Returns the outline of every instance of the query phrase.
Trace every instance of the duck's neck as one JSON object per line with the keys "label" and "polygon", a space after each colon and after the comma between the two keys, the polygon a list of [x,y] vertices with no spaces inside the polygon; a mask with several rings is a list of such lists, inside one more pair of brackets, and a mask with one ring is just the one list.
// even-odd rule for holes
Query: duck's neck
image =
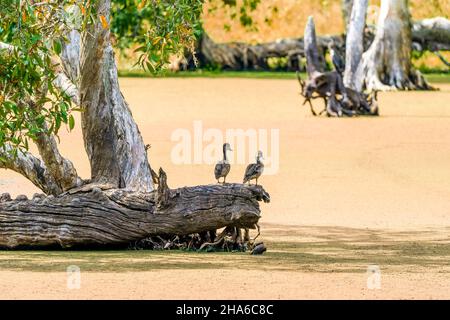
{"label": "duck's neck", "polygon": [[226,150],[226,146],[223,146],[223,160],[226,161],[227,161]]}
{"label": "duck's neck", "polygon": [[261,164],[262,163],[260,158],[258,155],[256,159],[257,163],[257,164]]}

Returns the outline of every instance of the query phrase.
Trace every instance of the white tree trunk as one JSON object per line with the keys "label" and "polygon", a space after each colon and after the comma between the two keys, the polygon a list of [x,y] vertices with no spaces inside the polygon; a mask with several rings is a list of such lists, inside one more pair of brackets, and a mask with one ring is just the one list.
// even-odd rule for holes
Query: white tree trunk
{"label": "white tree trunk", "polygon": [[358,76],[357,72],[361,73],[362,69],[360,67],[361,60],[364,48],[363,49],[364,39],[364,32],[366,17],[366,13],[368,4],[368,0],[359,0],[361,1],[356,1],[352,8],[350,19],[348,25],[346,43],[346,62],[344,75],[344,79],[343,79],[345,87],[350,88],[358,92],[362,92],[362,86],[361,75]]}
{"label": "white tree trunk", "polygon": [[372,44],[368,50],[363,56],[363,76],[366,87],[369,90],[415,89],[429,89],[428,85],[423,80],[419,73],[412,68],[411,59],[411,46],[412,42],[411,23],[411,16],[408,8],[409,0],[382,0],[379,19],[375,38]]}

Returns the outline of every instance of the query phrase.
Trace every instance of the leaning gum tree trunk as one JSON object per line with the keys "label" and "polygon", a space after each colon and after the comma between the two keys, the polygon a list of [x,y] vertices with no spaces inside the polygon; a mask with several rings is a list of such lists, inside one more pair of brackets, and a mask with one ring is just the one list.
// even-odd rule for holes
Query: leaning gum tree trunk
{"label": "leaning gum tree trunk", "polygon": [[382,0],[375,39],[370,47],[363,57],[363,70],[362,75],[367,89],[372,90],[413,89],[430,89],[430,88],[418,71],[414,70],[411,63],[412,26],[410,13],[408,8],[409,0]]}
{"label": "leaning gum tree trunk", "polygon": [[[111,45],[109,28],[104,28],[101,23],[96,23],[86,32],[82,35],[80,59],[80,98],[81,106],[84,110],[82,114],[82,125],[85,147],[91,164],[92,180],[99,183],[109,183],[119,188],[126,188],[138,191],[151,191],[153,188],[150,169],[145,150],[145,146],[137,126],[119,88],[117,70],[115,63],[113,50]],[[109,19],[111,4],[110,0],[98,2],[97,13]]]}
{"label": "leaning gum tree trunk", "polygon": [[[0,196],[0,247],[5,248],[110,246],[124,245],[150,236],[161,235],[185,235],[210,231],[222,228],[251,229],[255,228],[260,217],[259,201],[269,202],[269,196],[261,186],[249,186],[235,184],[200,186],[169,189],[166,175],[161,168],[158,190],[154,190],[151,172],[143,139],[120,90],[109,30],[98,21],[81,34],[73,30],[68,36],[70,42],[65,45],[61,55],[62,69],[55,80],[55,85],[69,94],[75,103],[80,104],[82,111],[82,126],[84,142],[91,167],[91,179],[84,181],[79,178],[71,162],[60,155],[53,136],[36,140],[41,158],[20,150],[17,157],[8,157],[7,150],[0,150],[0,154],[4,160],[0,163],[0,168],[11,169],[25,176],[46,194],[35,194],[31,200],[22,195],[13,200],[7,192]],[[96,12],[109,20],[111,0],[97,0]],[[11,50],[10,45],[0,43],[0,50]]]}

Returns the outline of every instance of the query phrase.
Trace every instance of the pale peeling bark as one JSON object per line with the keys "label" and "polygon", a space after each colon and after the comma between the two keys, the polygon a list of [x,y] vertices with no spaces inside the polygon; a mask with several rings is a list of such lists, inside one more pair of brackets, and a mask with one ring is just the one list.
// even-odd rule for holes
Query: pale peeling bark
{"label": "pale peeling bark", "polygon": [[362,92],[362,82],[358,80],[362,78],[356,74],[363,71],[360,67],[361,60],[364,48],[364,32],[368,0],[359,0],[361,1],[356,1],[352,8],[351,15],[348,23],[346,43],[346,63],[343,81],[345,86],[359,92]]}
{"label": "pale peeling bark", "polygon": [[168,201],[161,205],[157,202],[156,191],[149,193],[130,192],[120,189],[102,190],[98,188],[66,194],[52,198],[35,197],[31,200],[10,200],[7,196],[0,199],[0,247],[14,248],[29,247],[55,247],[70,248],[74,247],[122,245],[154,235],[184,235],[231,226],[242,228],[254,228],[260,217],[259,201],[269,202],[270,198],[261,186],[247,186],[239,184],[193,186],[169,191]]}
{"label": "pale peeling bark", "polygon": [[42,160],[32,155],[31,153],[19,150],[16,157],[12,155],[12,148],[7,145],[0,149],[0,157],[5,160],[0,160],[0,168],[9,169],[14,171],[22,175],[33,183],[37,187],[47,194],[57,195],[62,193],[62,189],[48,170]]}
{"label": "pale peeling bark", "polygon": [[76,86],[68,77],[64,72],[59,72],[56,76],[56,77],[53,81],[53,85],[57,88],[62,92],[65,92],[71,99],[74,104],[78,105],[80,104],[78,88]]}
{"label": "pale peeling bark", "polygon": [[78,83],[79,78],[80,58],[81,36],[78,30],[73,30],[68,33],[67,38],[67,42],[63,42],[62,51],[60,56],[64,70],[64,74],[74,83]]}
{"label": "pale peeling bark", "polygon": [[363,54],[363,68],[362,75],[367,90],[417,89],[428,89],[430,88],[426,83],[421,74],[413,69],[411,61],[411,47],[412,43],[411,20],[410,13],[408,8],[409,0],[382,0],[379,19],[375,38],[368,51]]}
{"label": "pale peeling bark", "polygon": [[[131,189],[137,191],[151,191],[153,187],[149,165],[141,135],[129,109],[119,88],[117,69],[115,63],[113,50],[111,46],[109,30],[102,28],[102,23],[98,22],[82,35],[81,44],[80,69],[80,102],[83,109],[82,116],[82,125],[85,147],[90,161],[92,180],[101,183],[111,183],[117,187]],[[97,8],[97,14],[105,16],[109,21],[110,11],[110,0],[98,1]]]}

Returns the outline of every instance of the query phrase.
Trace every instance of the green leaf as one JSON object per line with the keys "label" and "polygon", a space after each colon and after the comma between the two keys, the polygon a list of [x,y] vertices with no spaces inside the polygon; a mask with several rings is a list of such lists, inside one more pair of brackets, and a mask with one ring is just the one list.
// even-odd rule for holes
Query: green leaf
{"label": "green leaf", "polygon": [[62,45],[60,41],[58,40],[54,40],[53,44],[53,48],[54,50],[57,55],[60,55],[62,51]]}
{"label": "green leaf", "polygon": [[70,115],[69,118],[69,129],[72,130],[74,129],[75,125],[75,121],[73,115]]}

